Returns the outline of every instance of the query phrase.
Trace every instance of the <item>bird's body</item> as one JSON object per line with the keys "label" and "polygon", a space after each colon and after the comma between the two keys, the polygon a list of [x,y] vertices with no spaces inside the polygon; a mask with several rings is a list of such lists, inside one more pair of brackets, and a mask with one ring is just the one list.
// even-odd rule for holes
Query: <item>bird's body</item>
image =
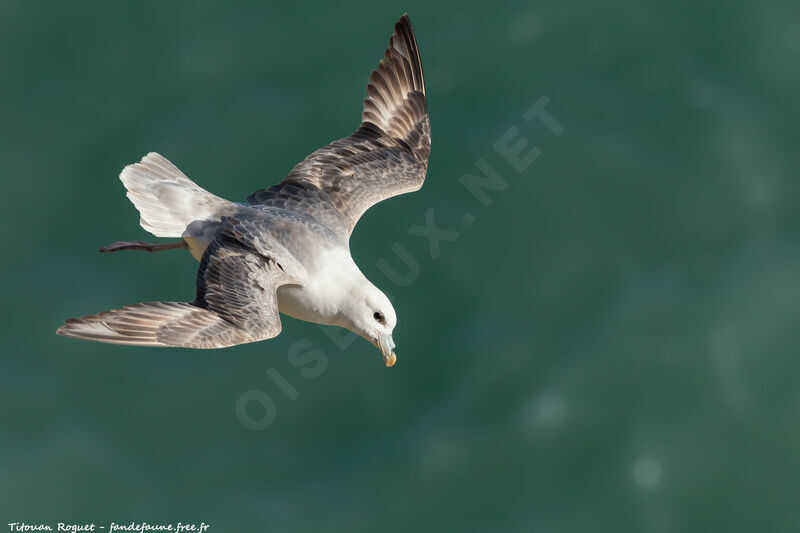
{"label": "bird's body", "polygon": [[[301,320],[329,325],[339,325],[339,303],[346,297],[347,289],[357,283],[363,283],[366,279],[353,260],[349,248],[349,243],[316,219],[278,207],[238,205],[233,208],[233,219],[239,220],[246,219],[253,225],[253,236],[255,241],[263,244],[263,248],[282,265],[291,265],[292,276],[297,283],[282,285],[277,288],[278,309],[282,313]],[[224,225],[220,222],[203,222],[188,227],[183,237],[189,250],[196,259],[201,260],[208,246],[222,235]]]}
{"label": "bird's body", "polygon": [[58,331],[61,335],[120,344],[217,348],[275,337],[281,330],[279,312],[306,321],[345,327],[363,336],[381,350],[388,367],[395,361],[391,334],[397,320],[389,299],[364,277],[350,255],[349,236],[364,210],[384,199],[421,188],[431,145],[423,76],[417,46],[407,15],[398,22],[383,60],[370,78],[360,127],[355,133],[318,150],[299,163],[281,183],[252,193],[244,204],[231,202],[202,189],[161,155],[151,152],[138,163],[126,167],[120,176],[130,199],[140,213],[142,227],[157,236],[181,238],[178,243],[161,245],[120,242],[101,250],[187,248],[199,262],[195,301],[142,303],[68,321]]}

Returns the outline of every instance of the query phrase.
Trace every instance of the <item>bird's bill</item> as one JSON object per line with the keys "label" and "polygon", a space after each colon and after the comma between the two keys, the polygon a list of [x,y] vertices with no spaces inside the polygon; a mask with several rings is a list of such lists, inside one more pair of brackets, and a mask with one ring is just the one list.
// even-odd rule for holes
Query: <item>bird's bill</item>
{"label": "bird's bill", "polygon": [[395,345],[391,335],[381,334],[379,337],[379,347],[382,353],[384,362],[387,368],[394,365],[396,361],[396,355],[394,351]]}

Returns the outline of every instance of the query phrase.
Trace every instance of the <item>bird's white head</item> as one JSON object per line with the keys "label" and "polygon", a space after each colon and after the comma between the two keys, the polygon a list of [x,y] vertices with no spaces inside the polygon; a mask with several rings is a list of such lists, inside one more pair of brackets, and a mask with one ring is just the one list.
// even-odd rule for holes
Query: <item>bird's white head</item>
{"label": "bird's white head", "polygon": [[378,348],[382,353],[384,362],[387,367],[393,366],[396,362],[395,345],[392,337],[392,333],[397,321],[395,310],[386,295],[368,281],[364,279],[350,291],[347,305],[343,309],[345,317],[345,327],[358,334]]}

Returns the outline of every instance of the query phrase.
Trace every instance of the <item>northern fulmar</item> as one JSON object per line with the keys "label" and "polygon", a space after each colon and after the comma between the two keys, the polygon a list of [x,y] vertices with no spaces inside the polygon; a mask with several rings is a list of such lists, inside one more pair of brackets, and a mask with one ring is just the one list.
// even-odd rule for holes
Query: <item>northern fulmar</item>
{"label": "northern fulmar", "polygon": [[177,242],[157,244],[138,241],[114,243],[99,250],[107,253],[123,250],[158,251],[185,247],[199,261],[194,302],[142,302],[67,321],[56,333],[66,336],[115,344],[199,348],[220,348],[272,338],[281,332],[280,312],[308,322],[345,327],[366,339],[380,350],[387,367],[396,363],[392,334],[397,318],[390,300],[363,275],[350,254],[349,238],[359,218],[371,206],[390,197],[420,189],[425,179],[430,149],[430,131],[423,74],[416,38],[407,14],[398,20],[382,60],[369,78],[359,127],[353,134],[317,150],[293,168],[281,183],[251,193],[243,203],[230,202],[199,187],[163,156],[150,152],[138,163],[125,167],[120,176],[129,198],[140,214],[140,226],[157,237],[180,238]]}

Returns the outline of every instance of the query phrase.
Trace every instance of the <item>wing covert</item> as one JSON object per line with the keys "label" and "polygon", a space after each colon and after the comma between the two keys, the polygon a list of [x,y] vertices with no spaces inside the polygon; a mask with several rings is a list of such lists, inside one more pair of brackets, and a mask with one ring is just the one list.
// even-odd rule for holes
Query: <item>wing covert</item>
{"label": "wing covert", "polygon": [[363,213],[371,206],[385,199],[401,194],[418,190],[424,182],[430,150],[430,131],[423,75],[418,47],[408,15],[404,15],[397,23],[383,58],[370,76],[359,129],[348,137],[335,141],[311,154],[296,166],[280,184],[254,192],[246,199],[250,204],[273,205],[295,209],[315,217],[327,225],[339,226],[348,236]]}

